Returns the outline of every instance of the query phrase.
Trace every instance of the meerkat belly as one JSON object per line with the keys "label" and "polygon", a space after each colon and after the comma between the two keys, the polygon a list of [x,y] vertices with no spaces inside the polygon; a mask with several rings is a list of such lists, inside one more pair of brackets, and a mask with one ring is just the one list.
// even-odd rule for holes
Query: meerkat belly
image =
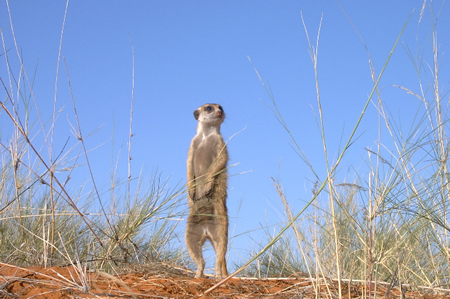
{"label": "meerkat belly", "polygon": [[205,198],[204,198],[197,200],[194,205],[193,222],[198,224],[200,223],[207,224],[211,224],[215,223],[216,217],[216,213],[214,203],[209,200]]}
{"label": "meerkat belly", "polygon": [[194,173],[196,178],[204,179],[205,178],[200,178],[205,174],[212,164],[215,158],[215,153],[213,149],[214,147],[209,143],[205,142],[201,142],[198,147],[195,153],[194,158]]}

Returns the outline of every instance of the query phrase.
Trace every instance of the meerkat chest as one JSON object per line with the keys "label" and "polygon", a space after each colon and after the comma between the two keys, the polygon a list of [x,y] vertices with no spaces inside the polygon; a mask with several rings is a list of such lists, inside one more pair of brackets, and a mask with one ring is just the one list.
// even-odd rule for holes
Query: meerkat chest
{"label": "meerkat chest", "polygon": [[205,174],[208,169],[212,164],[217,157],[217,144],[218,140],[214,136],[210,136],[205,138],[197,138],[195,141],[194,161],[194,165],[195,175],[198,176]]}

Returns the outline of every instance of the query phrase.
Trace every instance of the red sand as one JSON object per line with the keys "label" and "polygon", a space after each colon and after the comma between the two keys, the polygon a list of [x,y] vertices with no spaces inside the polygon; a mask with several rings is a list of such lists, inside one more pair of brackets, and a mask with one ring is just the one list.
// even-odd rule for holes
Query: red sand
{"label": "red sand", "polygon": [[[321,280],[317,283],[308,278],[272,279],[247,279],[233,278],[208,294],[202,295],[205,291],[216,284],[218,280],[205,278],[199,279],[193,279],[186,275],[178,275],[163,273],[157,275],[140,272],[129,273],[116,276],[97,271],[88,271],[86,276],[87,282],[83,285],[81,277],[73,267],[33,267],[23,268],[0,263],[0,297],[5,298],[126,298],[265,298],[317,298],[338,298],[338,285],[336,281],[329,281]],[[348,283],[343,283],[341,292],[344,298],[368,298],[367,290],[368,286],[354,283],[349,287]],[[421,292],[403,289],[407,298],[440,298],[450,298],[450,292],[444,294],[434,294],[429,291]],[[397,286],[389,290],[390,285],[377,285],[377,298],[385,298],[385,294],[389,291],[387,298],[401,298],[401,292]]]}

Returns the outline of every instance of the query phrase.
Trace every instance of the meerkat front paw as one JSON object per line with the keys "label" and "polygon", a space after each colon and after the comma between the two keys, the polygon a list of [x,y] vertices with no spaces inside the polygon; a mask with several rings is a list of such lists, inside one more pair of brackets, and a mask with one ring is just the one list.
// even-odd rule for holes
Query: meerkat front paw
{"label": "meerkat front paw", "polygon": [[210,197],[212,195],[213,191],[214,183],[212,182],[208,182],[205,186],[205,195],[206,197]]}
{"label": "meerkat front paw", "polygon": [[190,191],[188,191],[188,195],[189,199],[191,199],[193,202],[195,199],[196,192],[192,190]]}

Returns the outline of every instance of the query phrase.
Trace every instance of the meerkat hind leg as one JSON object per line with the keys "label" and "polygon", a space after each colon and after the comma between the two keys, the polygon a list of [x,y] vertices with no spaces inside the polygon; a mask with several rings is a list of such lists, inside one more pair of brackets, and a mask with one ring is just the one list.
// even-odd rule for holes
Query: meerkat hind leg
{"label": "meerkat hind leg", "polygon": [[215,231],[210,238],[216,254],[215,271],[215,277],[221,279],[227,277],[228,275],[226,264],[226,259],[227,243],[227,239],[226,235],[217,233],[217,231]]}
{"label": "meerkat hind leg", "polygon": [[203,256],[202,249],[204,242],[205,244],[206,237],[200,234],[195,232],[195,229],[192,229],[192,226],[186,230],[186,242],[189,253],[192,258],[197,266],[197,270],[194,278],[198,278],[203,276],[205,266],[205,262]]}

